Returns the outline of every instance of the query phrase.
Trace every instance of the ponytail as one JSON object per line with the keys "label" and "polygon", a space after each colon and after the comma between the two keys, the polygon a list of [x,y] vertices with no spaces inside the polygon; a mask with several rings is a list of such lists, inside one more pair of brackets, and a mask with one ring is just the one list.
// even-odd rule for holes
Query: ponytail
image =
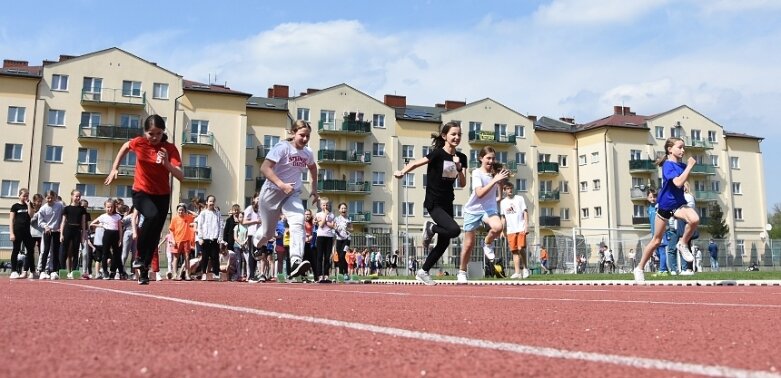
{"label": "ponytail", "polygon": [[432,141],[431,147],[435,149],[438,148],[443,148],[446,142],[446,141],[443,135],[447,135],[450,129],[454,127],[460,128],[460,124],[455,121],[450,121],[442,126],[441,131],[437,134],[431,133]]}

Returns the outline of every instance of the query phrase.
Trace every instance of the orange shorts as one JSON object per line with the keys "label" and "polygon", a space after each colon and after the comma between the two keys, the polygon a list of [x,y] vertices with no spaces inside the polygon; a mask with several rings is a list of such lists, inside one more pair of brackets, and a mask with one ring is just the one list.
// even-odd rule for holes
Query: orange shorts
{"label": "orange shorts", "polygon": [[177,254],[189,253],[191,249],[191,245],[190,241],[181,241],[183,242],[175,243],[174,246],[173,253],[179,255]]}
{"label": "orange shorts", "polygon": [[508,242],[510,251],[518,251],[526,247],[526,233],[520,232],[516,233],[508,234]]}

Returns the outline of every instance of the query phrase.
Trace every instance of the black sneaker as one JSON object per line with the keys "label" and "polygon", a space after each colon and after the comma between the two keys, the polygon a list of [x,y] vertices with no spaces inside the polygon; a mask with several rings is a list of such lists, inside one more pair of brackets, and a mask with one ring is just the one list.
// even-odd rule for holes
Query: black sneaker
{"label": "black sneaker", "polygon": [[268,280],[266,276],[264,275],[266,274],[261,274],[258,280],[260,282],[267,282]]}
{"label": "black sneaker", "polygon": [[143,261],[139,258],[134,259],[132,263],[132,268],[135,269],[139,269],[143,267],[144,265]]}
{"label": "black sneaker", "polygon": [[290,273],[288,277],[290,279],[305,274],[309,270],[310,266],[310,262],[306,260],[300,260],[302,261],[297,261],[292,264]]}
{"label": "black sneaker", "polygon": [[141,285],[148,285],[149,283],[149,278],[148,271],[140,271],[140,273],[138,275],[138,284]]}
{"label": "black sneaker", "polygon": [[267,254],[267,250],[268,250],[266,245],[264,245],[259,248],[253,250],[253,257],[258,261],[262,259],[265,254]]}
{"label": "black sneaker", "polygon": [[422,245],[425,251],[429,248],[431,242],[434,235],[433,230],[433,226],[435,223],[429,220],[427,220],[424,224],[424,226],[422,234]]}

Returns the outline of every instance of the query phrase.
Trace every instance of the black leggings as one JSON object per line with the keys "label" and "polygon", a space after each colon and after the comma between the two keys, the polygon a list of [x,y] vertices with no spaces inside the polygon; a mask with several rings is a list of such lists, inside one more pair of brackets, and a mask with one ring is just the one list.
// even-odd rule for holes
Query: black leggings
{"label": "black leggings", "polygon": [[58,256],[60,248],[60,231],[52,231],[48,233],[44,233],[42,244],[43,246],[39,258],[39,263],[40,271],[50,273],[59,270],[59,256]]}
{"label": "black leggings", "polygon": [[113,273],[122,272],[122,249],[119,247],[120,235],[118,230],[104,230],[102,242],[102,259],[101,263],[104,273],[107,271],[107,260],[111,258],[111,272]]}
{"label": "black leggings", "polygon": [[430,215],[432,219],[436,224],[432,227],[433,232],[438,234],[436,245],[429,253],[422,267],[423,270],[427,272],[437,263],[447,249],[451,239],[459,236],[462,230],[453,218],[453,206],[445,208],[435,206],[432,208],[428,209]]}
{"label": "black leggings", "polygon": [[70,269],[73,270],[77,269],[76,263],[79,255],[82,235],[82,229],[80,225],[65,225],[62,237],[63,238],[62,249],[60,256],[60,268],[68,268],[66,261],[70,261]]}
{"label": "black leggings", "polygon": [[322,237],[318,236],[316,240],[316,257],[314,267],[314,271],[316,280],[320,276],[328,276],[331,265],[331,254],[333,247],[334,237]]}
{"label": "black leggings", "polygon": [[142,192],[133,191],[132,196],[134,206],[144,218],[140,228],[137,243],[137,253],[144,267],[142,270],[147,270],[152,260],[153,255],[158,245],[160,239],[160,235],[167,217],[168,209],[170,202],[170,194],[160,195],[153,195]]}
{"label": "black leggings", "polygon": [[206,273],[208,266],[209,261],[211,261],[212,267],[212,272],[217,275],[220,273],[219,250],[220,247],[218,241],[215,239],[204,239],[201,250],[202,251],[201,258],[198,269],[199,274],[202,273]]}
{"label": "black leggings", "polygon": [[338,263],[339,273],[342,274],[347,274],[348,272],[347,270],[346,253],[344,250],[345,247],[350,245],[350,239],[345,239],[343,240],[336,240],[336,249],[339,259]]}
{"label": "black leggings", "polygon": [[34,264],[32,264],[35,252],[33,239],[30,233],[28,224],[28,226],[17,229],[15,227],[14,231],[15,239],[12,244],[13,246],[11,257],[12,271],[20,272],[21,271],[18,260],[18,255],[21,250],[21,246],[24,245],[26,251],[26,255],[23,267],[23,271],[31,270]]}

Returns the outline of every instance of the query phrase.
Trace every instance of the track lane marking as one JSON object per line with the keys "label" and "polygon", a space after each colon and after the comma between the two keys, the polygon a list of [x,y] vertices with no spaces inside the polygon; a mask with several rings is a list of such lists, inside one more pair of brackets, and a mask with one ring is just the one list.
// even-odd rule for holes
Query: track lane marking
{"label": "track lane marking", "polygon": [[500,351],[549,358],[583,361],[645,369],[670,371],[719,377],[736,377],[781,378],[779,374],[772,372],[743,369],[717,365],[706,365],[649,358],[634,357],[543,347],[454,336],[360,323],[297,315],[280,312],[269,311],[252,308],[197,301],[146,293],[113,289],[79,284],[61,283],[62,285],[85,288],[119,294],[154,299],[200,307],[230,311],[266,317],[368,332],[403,338]]}

